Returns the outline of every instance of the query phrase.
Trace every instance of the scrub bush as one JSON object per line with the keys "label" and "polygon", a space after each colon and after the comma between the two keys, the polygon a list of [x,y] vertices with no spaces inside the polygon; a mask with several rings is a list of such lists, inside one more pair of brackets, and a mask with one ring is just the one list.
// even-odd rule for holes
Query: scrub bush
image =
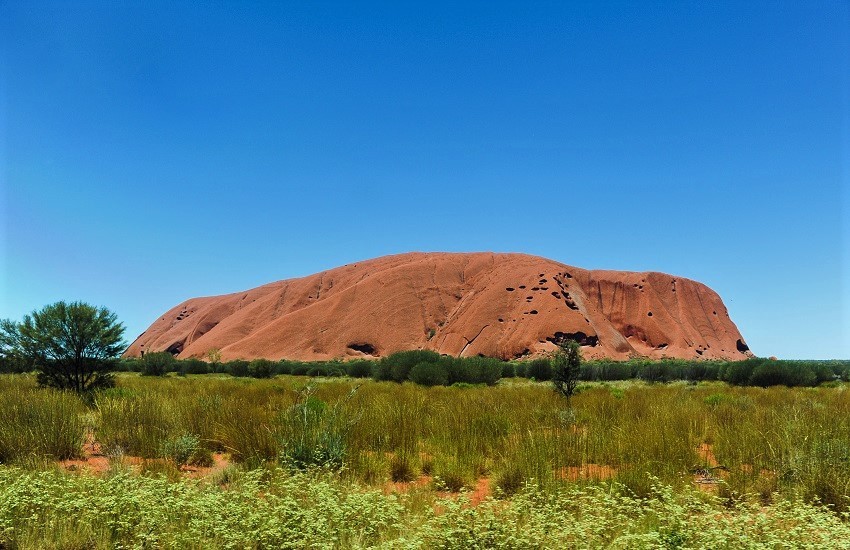
{"label": "scrub bush", "polygon": [[553,373],[550,361],[546,358],[540,358],[532,360],[528,363],[526,371],[526,378],[532,378],[539,381],[548,381],[552,379],[552,375]]}
{"label": "scrub bush", "polygon": [[146,353],[141,359],[141,374],[144,376],[163,376],[176,369],[177,361],[169,352],[155,352],[153,353]]}
{"label": "scrub bush", "polygon": [[275,363],[269,360],[263,359],[255,359],[248,364],[248,376],[255,378],[270,378],[273,374]]}
{"label": "scrub bush", "polygon": [[442,364],[438,363],[421,362],[416,365],[410,370],[409,375],[410,380],[420,385],[427,386],[447,385],[449,381],[449,374],[447,370]]}

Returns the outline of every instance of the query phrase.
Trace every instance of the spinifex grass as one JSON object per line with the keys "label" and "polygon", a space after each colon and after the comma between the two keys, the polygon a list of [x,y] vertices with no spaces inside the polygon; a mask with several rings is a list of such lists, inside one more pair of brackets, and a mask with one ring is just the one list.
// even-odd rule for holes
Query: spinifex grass
{"label": "spinifex grass", "polygon": [[[638,495],[649,494],[653,478],[676,487],[694,484],[695,472],[709,471],[730,498],[754,493],[764,502],[772,501],[774,493],[820,500],[844,511],[849,490],[846,474],[850,467],[850,394],[844,386],[807,389],[730,387],[722,383],[650,385],[630,382],[584,386],[568,406],[546,383],[504,380],[494,387],[421,387],[412,384],[338,378],[320,379],[286,376],[263,380],[199,376],[157,378],[121,375],[116,388],[96,395],[89,408],[74,396],[36,389],[27,376],[0,377],[0,436],[0,458],[7,462],[34,455],[55,459],[76,454],[83,435],[83,422],[91,424],[101,445],[148,458],[162,457],[165,442],[191,436],[207,451],[228,451],[232,460],[254,466],[292,461],[293,441],[307,441],[313,456],[344,457],[340,477],[370,484],[410,481],[424,475],[440,478],[448,488],[472,487],[484,477],[513,491],[527,482],[543,487],[611,479],[622,482]],[[293,407],[302,402],[307,384],[313,409],[334,412],[311,415],[304,431],[293,431]],[[333,438],[312,432],[324,426],[335,426]]]}
{"label": "spinifex grass", "polygon": [[78,456],[81,452],[84,439],[85,415],[86,407],[76,394],[49,389],[37,389],[27,378],[10,375],[0,377],[0,463],[17,462],[43,458],[60,460]]}

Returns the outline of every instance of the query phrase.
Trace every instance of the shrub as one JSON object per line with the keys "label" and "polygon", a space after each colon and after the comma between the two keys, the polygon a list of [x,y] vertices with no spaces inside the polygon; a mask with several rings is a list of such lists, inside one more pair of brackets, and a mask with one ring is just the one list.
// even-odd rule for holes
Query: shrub
{"label": "shrub", "polygon": [[476,383],[483,383],[490,386],[495,385],[502,376],[502,362],[493,358],[477,357],[475,358],[469,358],[472,363],[477,365],[477,378],[473,381]]}
{"label": "shrub", "polygon": [[116,366],[116,371],[121,372],[141,372],[142,368],[140,360],[136,358],[122,358],[117,361]]}
{"label": "shrub", "polygon": [[764,387],[776,385],[783,385],[791,387],[796,386],[814,386],[818,381],[816,373],[805,364],[797,365],[785,362],[767,360],[769,361],[763,361],[754,368],[749,380],[750,385],[760,386]]}
{"label": "shrub", "polygon": [[402,382],[408,380],[410,371],[415,365],[425,362],[430,363],[436,363],[440,361],[441,357],[438,353],[428,350],[412,350],[394,353],[386,358],[386,362],[389,366],[390,379],[397,382]]}
{"label": "shrub", "polygon": [[281,360],[274,364],[273,371],[273,375],[285,375],[292,374],[293,362],[285,360]]}
{"label": "shrub", "polygon": [[787,381],[787,374],[777,362],[769,362],[761,364],[754,368],[748,380],[749,384],[764,387],[779,385],[784,385]]}
{"label": "shrub", "polygon": [[663,382],[665,370],[663,366],[656,361],[644,361],[636,362],[634,371],[637,378],[650,383]]}
{"label": "shrub", "polygon": [[511,497],[517,493],[525,485],[525,479],[521,470],[515,467],[507,469],[499,474],[496,479],[495,484],[499,492],[499,496],[504,497]]}
{"label": "shrub", "polygon": [[545,358],[539,358],[533,360],[528,363],[526,374],[527,378],[532,378],[539,381],[548,381],[552,379],[552,368],[549,359]]}
{"label": "shrub", "polygon": [[163,376],[167,373],[175,370],[176,364],[176,360],[169,352],[156,352],[152,353],[147,353],[141,358],[142,376]]}
{"label": "shrub", "polygon": [[449,377],[447,370],[442,364],[438,363],[421,362],[413,367],[410,371],[409,375],[411,381],[424,386],[448,385]]}
{"label": "shrub", "polygon": [[633,363],[626,361],[600,360],[582,362],[580,372],[580,379],[587,381],[603,381],[626,380],[634,378],[633,367]]}
{"label": "shrub", "polygon": [[527,363],[523,362],[516,363],[511,363],[514,367],[515,376],[524,378],[528,378],[527,371],[528,367]]}
{"label": "shrub", "polygon": [[567,340],[560,345],[558,350],[552,358],[552,380],[555,390],[563,396],[569,399],[575,392],[579,377],[581,364],[581,354],[579,344],[571,340]]}
{"label": "shrub", "polygon": [[390,476],[393,482],[412,482],[416,477],[410,462],[407,458],[398,456],[397,455],[392,457],[390,464]]}
{"label": "shrub", "polygon": [[440,363],[444,365],[449,375],[449,384],[482,384],[493,385],[501,378],[502,370],[502,362],[494,358],[480,357],[456,358],[442,357]]}
{"label": "shrub", "polygon": [[386,360],[388,359],[386,358],[380,360],[375,363],[372,369],[372,378],[377,381],[388,381],[392,380],[391,364]]}
{"label": "shrub", "polygon": [[354,360],[346,363],[346,369],[348,376],[355,378],[366,378],[371,376],[373,364],[367,360]]}
{"label": "shrub", "polygon": [[226,372],[231,375],[235,377],[247,377],[249,373],[248,367],[249,363],[244,360],[234,360],[223,364]]}
{"label": "shrub", "polygon": [[307,375],[311,368],[309,363],[298,362],[291,365],[291,375],[302,376]]}
{"label": "shrub", "polygon": [[719,372],[723,363],[719,361],[709,361],[704,363],[704,369],[702,377],[700,378],[695,377],[696,380],[700,380],[713,381],[719,379]]}
{"label": "shrub", "polygon": [[508,362],[503,362],[502,367],[501,378],[512,378],[516,376],[515,364]]}
{"label": "shrub", "polygon": [[749,383],[754,369],[764,361],[760,359],[749,359],[747,360],[728,363],[721,368],[719,375],[720,379],[734,385],[745,385]]}
{"label": "shrub", "polygon": [[210,372],[218,374],[228,374],[229,372],[228,368],[226,364],[221,362],[210,362],[209,365]]}
{"label": "shrub", "polygon": [[334,362],[329,362],[325,363],[312,363],[310,368],[306,371],[306,375],[312,377],[321,377],[319,376],[335,377],[344,376],[346,373],[344,365],[342,363]]}
{"label": "shrub", "polygon": [[815,383],[819,383],[833,381],[840,377],[839,373],[834,372],[833,368],[827,364],[818,362],[810,365],[809,367],[814,373],[816,377]]}
{"label": "shrub", "polygon": [[255,378],[270,378],[272,375],[275,363],[266,359],[255,359],[248,364],[248,376]]}
{"label": "shrub", "polygon": [[349,426],[344,421],[339,402],[332,407],[312,395],[314,388],[309,386],[302,393],[299,401],[285,412],[282,424],[280,462],[291,468],[301,470],[315,467],[338,469],[343,466],[347,452],[346,437]]}
{"label": "shrub", "polygon": [[163,443],[161,449],[161,454],[163,457],[173,461],[176,466],[187,465],[200,448],[200,441],[196,436],[188,434],[167,439]]}
{"label": "shrub", "polygon": [[208,374],[210,371],[210,365],[201,359],[193,358],[187,358],[179,361],[179,371],[184,374],[195,374],[193,375]]}
{"label": "shrub", "polygon": [[347,366],[345,362],[336,360],[325,363],[326,372],[325,376],[336,377],[341,377],[347,375]]}

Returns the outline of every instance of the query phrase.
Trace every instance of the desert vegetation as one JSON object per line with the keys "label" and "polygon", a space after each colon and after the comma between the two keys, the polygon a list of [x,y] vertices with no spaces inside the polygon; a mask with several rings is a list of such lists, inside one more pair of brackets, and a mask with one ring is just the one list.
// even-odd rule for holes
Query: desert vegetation
{"label": "desert vegetation", "polygon": [[125,347],[123,340],[124,326],[117,321],[117,315],[107,309],[80,302],[69,303],[60,301],[24,316],[23,321],[0,320],[0,358],[4,369],[36,370],[39,385],[82,392],[113,386],[112,372],[116,366],[115,361]]}
{"label": "desert vegetation", "polygon": [[[640,381],[580,383],[568,403],[546,382],[506,377],[493,385],[461,383],[451,387],[344,377],[275,376],[257,380],[226,375],[146,376],[117,374],[117,386],[85,395],[38,387],[32,374],[0,376],[0,540],[7,548],[27,547],[42,539],[68,546],[266,547],[270,546],[391,547],[713,546],[794,545],[850,536],[846,520],[850,493],[850,393],[841,381],[817,388],[741,387],[722,382],[656,384]],[[410,360],[412,371],[425,362]],[[742,527],[757,521],[759,530]]]}
{"label": "desert vegetation", "polygon": [[110,312],[79,303],[57,303],[17,323],[2,324],[0,394],[0,548],[61,547],[98,548],[129,547],[219,548],[318,547],[341,548],[737,547],[816,546],[850,538],[850,391],[850,361],[797,362],[757,359],[735,362],[666,360],[582,361],[579,344],[565,340],[551,356],[509,362],[483,357],[456,358],[422,350],[400,352],[378,360],[311,362],[256,360],[223,362],[217,349],[204,359],[177,359],[169,353],[147,353],[139,359],[116,359],[123,328]]}
{"label": "desert vegetation", "polygon": [[[147,374],[225,374],[237,377],[267,378],[280,375],[328,377],[372,378],[379,381],[412,382],[427,386],[462,384],[479,384],[494,385],[502,378],[521,378],[539,381],[551,381],[556,372],[553,356],[506,362],[492,358],[477,357],[461,358],[440,355],[432,351],[415,350],[396,353],[378,360],[361,359],[305,362],[289,360],[272,361],[264,359],[209,362],[197,358],[175,359],[165,354],[148,354],[142,359],[122,359],[115,366],[120,371]],[[605,382],[637,380],[649,383],[720,381],[737,386],[759,386],[813,387],[823,383],[850,380],[850,361],[812,361],[754,358],[741,361],[719,361],[674,359],[652,360],[637,358],[627,361],[595,360],[582,361],[577,368],[577,382]],[[5,367],[5,372],[23,372],[10,364]],[[154,359],[159,366],[152,373],[150,365]]]}

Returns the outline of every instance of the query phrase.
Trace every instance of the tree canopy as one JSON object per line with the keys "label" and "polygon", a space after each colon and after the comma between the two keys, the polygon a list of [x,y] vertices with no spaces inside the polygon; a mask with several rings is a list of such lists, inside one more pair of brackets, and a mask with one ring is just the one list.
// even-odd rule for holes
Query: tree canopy
{"label": "tree canopy", "polygon": [[83,392],[113,385],[112,372],[115,368],[115,361],[126,346],[123,340],[124,327],[117,319],[116,314],[103,307],[99,308],[82,302],[67,303],[60,301],[26,315],[20,323],[9,320],[0,321],[0,354],[6,357],[27,365],[37,371],[37,380],[40,385]]}

